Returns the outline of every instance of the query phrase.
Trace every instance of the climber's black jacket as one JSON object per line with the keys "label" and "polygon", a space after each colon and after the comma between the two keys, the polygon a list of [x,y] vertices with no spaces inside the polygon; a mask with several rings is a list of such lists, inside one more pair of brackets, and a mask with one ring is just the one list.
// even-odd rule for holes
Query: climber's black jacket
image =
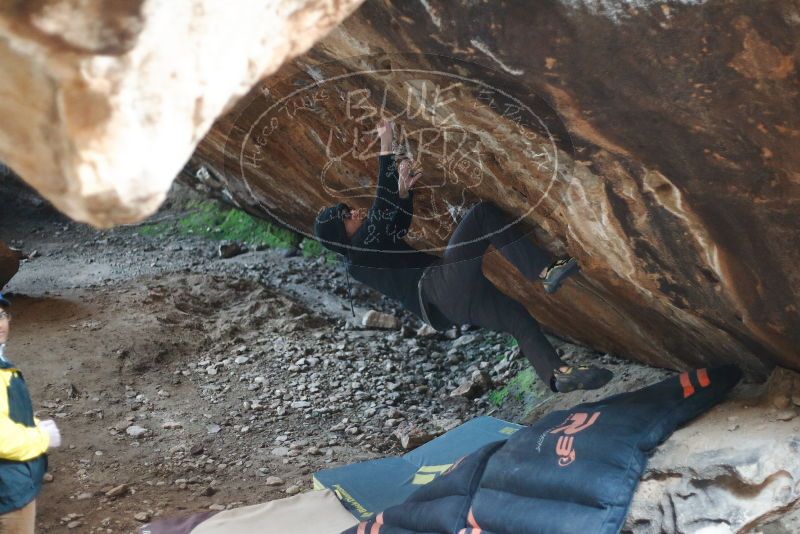
{"label": "climber's black jacket", "polygon": [[410,227],[413,215],[413,191],[409,191],[407,199],[400,198],[398,191],[398,169],[394,155],[379,155],[379,170],[376,197],[362,226],[351,239],[346,261],[348,271],[353,278],[402,303],[405,308],[440,329],[446,326],[447,320],[428,304],[423,304],[424,296],[420,294],[419,281],[425,269],[440,259],[436,256],[415,250],[404,241]]}

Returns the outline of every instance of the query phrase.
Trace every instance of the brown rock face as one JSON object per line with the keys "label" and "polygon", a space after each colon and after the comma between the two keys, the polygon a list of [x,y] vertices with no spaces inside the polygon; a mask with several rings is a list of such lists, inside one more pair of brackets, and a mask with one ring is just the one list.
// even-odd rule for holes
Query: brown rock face
{"label": "brown rock face", "polygon": [[0,291],[5,286],[18,271],[20,262],[20,254],[16,251],[9,248],[2,242],[0,242]]}
{"label": "brown rock face", "polygon": [[798,68],[800,53],[800,11],[793,0],[676,2],[568,0],[553,2],[450,2],[443,0],[392,3],[374,0],[367,3],[318,44],[257,87],[233,111],[219,120],[198,148],[192,165],[245,208],[283,221],[307,233],[319,208],[341,200],[366,208],[374,189],[376,166],[368,132],[382,108],[406,129],[412,154],[421,158],[425,172],[416,198],[415,221],[407,240],[419,248],[442,247],[454,225],[451,215],[478,199],[490,200],[535,229],[535,235],[553,254],[577,256],[583,272],[551,298],[524,279],[496,253],[489,256],[484,271],[510,294],[523,300],[534,315],[551,331],[643,362],[677,368],[732,361],[756,372],[773,363],[800,369],[800,231],[800,106]]}
{"label": "brown rock face", "polygon": [[103,227],[142,219],[159,207],[172,181],[217,116],[262,77],[275,71],[285,60],[303,52],[356,7],[362,0],[183,0],[132,0],[109,2],[105,0],[36,0],[0,2],[0,63],[4,68],[0,81],[0,158],[62,211],[74,219]]}

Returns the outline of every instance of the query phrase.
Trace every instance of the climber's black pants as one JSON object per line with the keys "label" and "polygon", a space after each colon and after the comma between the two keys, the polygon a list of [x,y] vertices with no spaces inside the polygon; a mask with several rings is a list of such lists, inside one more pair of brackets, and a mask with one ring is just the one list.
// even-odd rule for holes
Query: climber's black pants
{"label": "climber's black pants", "polygon": [[423,280],[423,293],[426,299],[455,324],[470,324],[510,334],[518,341],[522,354],[530,361],[536,372],[548,385],[554,369],[564,364],[540,329],[539,325],[522,304],[501,292],[482,273],[482,260],[490,243],[529,280],[537,281],[542,270],[553,262],[550,256],[527,238],[523,230],[493,204],[481,201],[471,209],[458,225],[447,246],[441,265],[431,267]]}

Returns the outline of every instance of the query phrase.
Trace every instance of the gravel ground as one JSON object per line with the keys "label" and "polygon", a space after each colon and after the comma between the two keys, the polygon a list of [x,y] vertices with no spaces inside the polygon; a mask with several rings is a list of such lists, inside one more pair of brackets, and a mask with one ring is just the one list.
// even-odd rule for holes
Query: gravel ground
{"label": "gravel ground", "polygon": [[[323,468],[404,452],[403,442],[421,443],[477,415],[488,414],[518,422],[553,407],[627,390],[665,376],[665,372],[627,363],[553,337],[557,349],[573,362],[599,360],[619,374],[606,390],[553,397],[537,382],[518,389],[520,372],[528,366],[506,336],[466,326],[443,334],[426,333],[417,319],[366,287],[354,282],[356,320],[351,316],[342,268],[318,258],[288,257],[279,249],[252,251],[224,260],[217,255],[218,242],[173,232],[144,237],[138,224],[104,232],[67,221],[34,195],[14,187],[0,188],[0,238],[32,255],[8,287],[16,296],[9,354],[25,372],[40,417],[54,417],[63,431],[65,446],[50,455],[52,480],[39,500],[39,532],[129,532],[154,516],[261,502],[311,489],[311,473]],[[154,220],[170,223],[178,221],[190,192],[177,190]],[[391,329],[361,327],[360,318],[370,309],[386,314],[377,321],[396,322]],[[509,386],[501,407],[495,404],[504,386]]]}

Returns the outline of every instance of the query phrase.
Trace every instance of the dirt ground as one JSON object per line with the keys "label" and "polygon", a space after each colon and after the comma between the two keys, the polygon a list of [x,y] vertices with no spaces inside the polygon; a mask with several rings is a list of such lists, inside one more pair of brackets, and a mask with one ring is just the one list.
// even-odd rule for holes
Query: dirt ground
{"label": "dirt ground", "polygon": [[[5,193],[0,239],[35,253],[5,290],[14,292],[13,323],[7,355],[24,370],[40,418],[54,417],[62,432],[64,445],[50,454],[51,482],[46,484],[39,500],[38,532],[131,532],[153,517],[267,501],[310,489],[313,471],[378,456],[403,453],[393,432],[410,425],[422,427],[436,435],[475,415],[488,413],[513,420],[522,416],[512,403],[498,409],[485,396],[472,400],[449,397],[449,391],[475,370],[490,372],[497,387],[522,368],[518,351],[508,351],[501,335],[473,330],[454,340],[442,336],[420,337],[410,333],[358,329],[349,324],[336,267],[311,258],[285,258],[280,250],[255,251],[226,261],[215,256],[216,244],[197,237],[175,235],[156,237],[140,236],[137,225],[104,232],[69,222],[31,195],[14,190]],[[556,340],[567,358],[599,358],[620,376],[604,391],[553,398],[552,406],[594,398],[660,379],[666,372],[629,364]],[[357,313],[373,308],[399,313],[392,304],[363,289],[357,290]],[[169,221],[180,211],[168,205],[156,218]]]}

